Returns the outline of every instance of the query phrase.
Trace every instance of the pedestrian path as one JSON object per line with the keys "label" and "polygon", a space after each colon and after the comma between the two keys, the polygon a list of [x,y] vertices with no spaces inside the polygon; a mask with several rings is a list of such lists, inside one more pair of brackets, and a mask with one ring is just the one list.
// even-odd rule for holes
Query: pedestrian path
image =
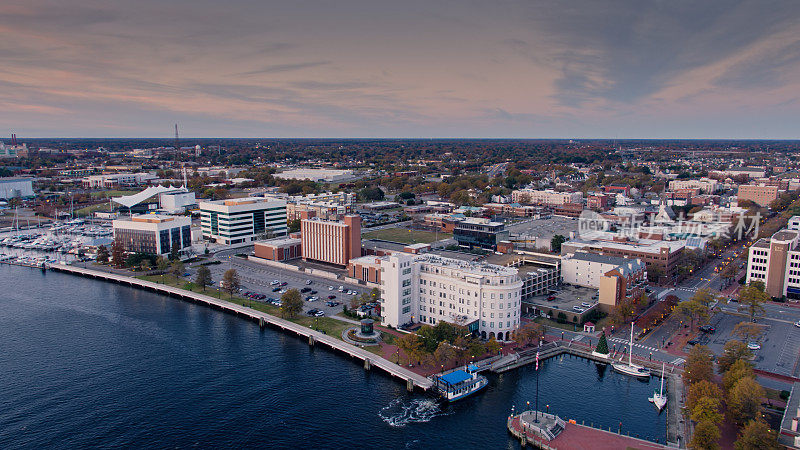
{"label": "pedestrian path", "polygon": [[[634,347],[647,350],[650,351],[659,351],[659,349],[655,347],[647,346],[642,344],[634,343],[633,346]],[[629,342],[630,341],[619,338],[613,337],[608,340],[619,344],[621,344],[626,347],[628,346]]]}

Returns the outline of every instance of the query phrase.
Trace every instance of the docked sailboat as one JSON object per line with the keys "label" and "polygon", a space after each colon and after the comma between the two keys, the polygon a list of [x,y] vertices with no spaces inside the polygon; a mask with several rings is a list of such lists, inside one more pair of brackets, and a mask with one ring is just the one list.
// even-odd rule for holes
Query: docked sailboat
{"label": "docked sailboat", "polygon": [[667,398],[663,391],[664,383],[664,364],[662,361],[662,371],[661,378],[660,389],[658,393],[654,392],[653,396],[649,398],[649,401],[653,403],[657,407],[660,412],[667,403]]}
{"label": "docked sailboat", "polygon": [[633,327],[633,322],[631,325],[631,330],[627,363],[622,362],[622,358],[617,362],[612,364],[612,368],[619,373],[642,378],[650,378],[650,371],[648,368],[634,364],[632,362]]}

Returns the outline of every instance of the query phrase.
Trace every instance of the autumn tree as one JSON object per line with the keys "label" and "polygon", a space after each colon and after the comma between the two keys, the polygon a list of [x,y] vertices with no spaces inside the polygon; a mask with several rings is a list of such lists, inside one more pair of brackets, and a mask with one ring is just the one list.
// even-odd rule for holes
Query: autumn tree
{"label": "autumn tree", "polygon": [[705,396],[700,398],[696,401],[694,406],[690,411],[690,416],[692,420],[699,423],[700,422],[707,421],[718,425],[722,422],[723,416],[721,412],[721,398]]}
{"label": "autumn tree", "polygon": [[238,274],[235,269],[229,269],[224,272],[221,285],[222,289],[229,293],[230,297],[232,298],[233,293],[238,291],[241,285],[240,279]]}
{"label": "autumn tree", "polygon": [[515,334],[515,339],[521,346],[526,346],[532,343],[538,343],[544,333],[543,326],[535,322],[530,322],[517,330]]}
{"label": "autumn tree", "polygon": [[733,334],[744,339],[748,342],[755,340],[764,331],[761,325],[751,322],[741,322],[735,326],[732,334]]}
{"label": "autumn tree", "polygon": [[395,341],[395,343],[398,347],[408,358],[409,362],[413,359],[419,362],[423,353],[423,344],[422,340],[418,335],[411,333],[400,336]]}
{"label": "autumn tree", "polygon": [[720,431],[717,425],[709,421],[704,421],[699,423],[695,426],[692,438],[688,445],[689,448],[695,450],[716,450],[720,448],[717,442],[720,437]]}
{"label": "autumn tree", "polygon": [[752,368],[752,365],[747,361],[739,359],[733,363],[724,374],[722,380],[723,388],[728,394],[738,382],[740,380],[744,378],[756,378]]}
{"label": "autumn tree", "polygon": [[749,361],[752,357],[752,353],[743,342],[736,340],[729,340],[724,345],[722,354],[717,361],[719,371],[723,373],[728,371],[731,366],[737,361],[742,360]]}
{"label": "autumn tree", "polygon": [[124,251],[121,244],[116,241],[114,241],[112,245],[112,259],[113,263],[116,268],[120,268],[124,267]]}
{"label": "autumn tree", "polygon": [[738,300],[741,306],[745,307],[748,311],[750,317],[750,321],[754,322],[757,314],[761,314],[764,312],[763,303],[769,300],[769,295],[765,293],[763,289],[759,289],[759,286],[754,283],[750,283],[750,284],[741,288],[739,292]]}
{"label": "autumn tree", "polygon": [[778,444],[776,433],[762,420],[757,419],[749,421],[745,427],[741,431],[738,438],[733,445],[736,450],[777,450],[784,447]]}
{"label": "autumn tree", "polygon": [[722,392],[718,386],[712,382],[707,380],[701,380],[689,386],[687,396],[686,405],[691,412],[694,408],[703,397],[708,397],[722,399]]}
{"label": "autumn tree", "polygon": [[280,308],[282,317],[287,318],[294,318],[302,311],[303,305],[302,299],[300,293],[297,289],[290,289],[281,295],[281,306]]}
{"label": "autumn tree", "polygon": [[695,319],[702,320],[707,319],[709,314],[708,311],[708,306],[704,305],[698,301],[693,299],[690,299],[679,303],[675,308],[675,314],[684,317],[690,321],[690,330],[694,332]]}
{"label": "autumn tree", "polygon": [[453,348],[449,343],[445,342],[441,342],[433,354],[434,360],[437,364],[447,366],[456,357],[456,353]]}
{"label": "autumn tree", "polygon": [[109,259],[109,252],[105,245],[101,245],[98,247],[96,261],[99,263],[104,264],[108,263]]}
{"label": "autumn tree", "polygon": [[704,345],[695,345],[690,351],[687,357],[683,376],[685,384],[690,386],[695,383],[703,380],[710,381],[713,375],[713,367],[711,359],[712,355],[711,351]]}
{"label": "autumn tree", "polygon": [[744,424],[760,416],[761,412],[761,400],[765,394],[764,389],[756,382],[754,378],[744,377],[738,381],[730,391],[728,395],[727,402],[728,409],[735,421],[740,424]]}
{"label": "autumn tree", "polygon": [[486,350],[489,354],[494,355],[498,354],[501,347],[500,343],[496,341],[494,337],[493,336],[486,342],[485,346]]}
{"label": "autumn tree", "polygon": [[169,269],[171,274],[177,281],[182,275],[185,271],[185,266],[181,261],[176,259],[172,261]]}
{"label": "autumn tree", "polygon": [[207,286],[212,284],[212,280],[211,271],[205,266],[200,266],[197,271],[195,281],[196,284],[202,287],[202,290],[205,291]]}

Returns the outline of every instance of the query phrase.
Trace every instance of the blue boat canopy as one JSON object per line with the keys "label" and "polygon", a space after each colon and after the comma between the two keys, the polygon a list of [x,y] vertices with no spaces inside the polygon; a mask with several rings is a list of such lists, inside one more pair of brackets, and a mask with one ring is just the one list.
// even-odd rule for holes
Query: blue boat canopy
{"label": "blue boat canopy", "polygon": [[473,372],[475,372],[480,369],[477,365],[471,364],[470,363],[467,367],[468,371]]}
{"label": "blue boat canopy", "polygon": [[441,376],[440,379],[444,382],[450,385],[454,385],[468,380],[473,377],[468,373],[463,370],[457,370]]}

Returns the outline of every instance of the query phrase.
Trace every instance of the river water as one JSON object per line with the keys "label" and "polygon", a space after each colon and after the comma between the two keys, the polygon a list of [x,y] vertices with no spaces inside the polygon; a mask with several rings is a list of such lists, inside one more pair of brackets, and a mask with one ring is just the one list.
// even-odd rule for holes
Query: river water
{"label": "river water", "polygon": [[[0,402],[0,448],[161,447],[388,448],[519,448],[506,432],[505,421],[512,405],[523,407],[528,400],[533,406],[536,390],[536,374],[532,366],[490,378],[490,385],[484,392],[452,405],[442,405],[423,395],[406,393],[404,385],[377,371],[365,372],[358,362],[322,348],[311,348],[302,340],[225,313],[140,290],[54,272],[0,265]],[[623,430],[654,440],[665,441],[665,413],[659,415],[647,399],[659,381],[641,382],[603,369],[585,359],[565,356],[545,361],[539,369],[540,403],[561,416],[616,429],[621,421]]]}

